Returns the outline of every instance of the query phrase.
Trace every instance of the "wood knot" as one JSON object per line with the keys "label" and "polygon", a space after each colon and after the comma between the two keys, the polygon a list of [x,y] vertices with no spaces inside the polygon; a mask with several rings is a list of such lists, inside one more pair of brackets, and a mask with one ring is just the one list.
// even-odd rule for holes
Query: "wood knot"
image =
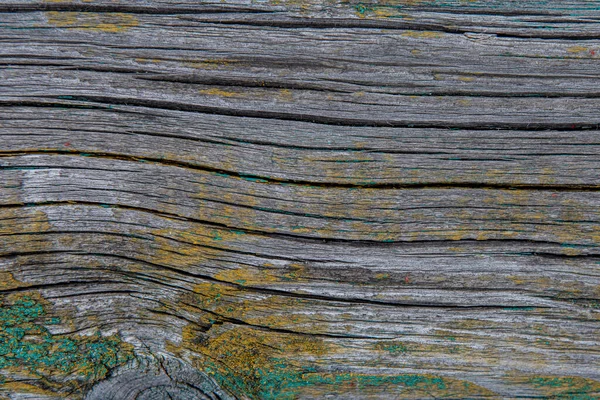
{"label": "wood knot", "polygon": [[139,357],[134,361],[112,372],[108,378],[96,384],[86,396],[85,400],[160,400],[167,399],[190,400],[235,400],[224,391],[209,377],[183,361],[174,357],[161,355],[156,357]]}

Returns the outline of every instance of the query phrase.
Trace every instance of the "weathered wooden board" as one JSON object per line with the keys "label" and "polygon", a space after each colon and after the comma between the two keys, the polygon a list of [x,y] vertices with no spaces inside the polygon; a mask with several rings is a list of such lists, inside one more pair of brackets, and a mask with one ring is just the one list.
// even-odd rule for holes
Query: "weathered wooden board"
{"label": "weathered wooden board", "polygon": [[519,398],[600,399],[600,1],[419,0],[337,1],[2,0],[0,12],[0,399],[274,399]]}

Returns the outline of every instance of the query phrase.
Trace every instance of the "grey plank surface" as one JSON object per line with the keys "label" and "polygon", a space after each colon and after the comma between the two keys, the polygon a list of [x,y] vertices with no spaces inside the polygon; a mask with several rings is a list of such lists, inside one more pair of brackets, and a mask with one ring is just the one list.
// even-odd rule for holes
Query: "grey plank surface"
{"label": "grey plank surface", "polygon": [[0,10],[0,399],[264,399],[517,398],[590,399],[600,397],[600,255],[599,140],[600,3],[596,1],[223,1],[3,1]]}

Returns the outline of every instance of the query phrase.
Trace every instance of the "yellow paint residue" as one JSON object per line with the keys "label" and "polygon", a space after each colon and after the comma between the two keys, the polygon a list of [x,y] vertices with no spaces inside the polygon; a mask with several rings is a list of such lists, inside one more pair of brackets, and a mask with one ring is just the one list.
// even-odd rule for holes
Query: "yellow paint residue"
{"label": "yellow paint residue", "polygon": [[440,32],[428,31],[407,31],[401,35],[405,37],[418,38],[425,38],[429,39],[434,38],[440,38],[444,36],[444,34]]}
{"label": "yellow paint residue", "polygon": [[138,58],[135,58],[135,60],[136,62],[145,64],[150,63],[159,63],[163,60],[157,59],[156,59]]}
{"label": "yellow paint residue", "polygon": [[282,101],[292,101],[293,99],[293,95],[291,90],[287,89],[281,89],[278,94],[277,98]]}
{"label": "yellow paint residue", "polygon": [[138,21],[136,17],[131,14],[121,13],[102,13],[80,12],[67,12],[51,11],[45,13],[49,24],[58,27],[63,28],[115,33],[123,32],[138,25]]}
{"label": "yellow paint residue", "polygon": [[[38,209],[20,209],[7,209],[0,212],[0,248],[7,250],[14,248],[20,248],[25,245],[28,252],[40,251],[38,252],[49,251],[52,247],[52,242],[43,234],[52,230],[46,213]],[[25,232],[35,232],[36,240],[30,240],[25,243],[21,235]]]}
{"label": "yellow paint residue", "polygon": [[233,63],[239,63],[239,60],[227,59],[204,59],[202,60],[191,60],[183,62],[183,65],[191,68],[202,69],[215,69],[219,68],[228,67]]}
{"label": "yellow paint residue", "polygon": [[[1,388],[4,393],[21,394],[35,395],[39,395],[44,398],[66,398],[66,395],[62,395],[57,393],[52,389],[58,389],[58,388],[50,386],[48,388],[44,388],[19,380],[9,381],[2,383]],[[9,397],[2,397],[2,394],[0,394],[0,399],[9,399]]]}
{"label": "yellow paint residue", "polygon": [[212,88],[210,89],[204,89],[199,91],[199,93],[207,95],[217,96],[224,97],[241,97],[244,95],[241,93],[237,92],[227,91],[216,88]]}
{"label": "yellow paint residue", "polygon": [[572,53],[578,53],[587,52],[588,50],[588,48],[587,47],[579,46],[574,46],[567,48],[567,52]]}
{"label": "yellow paint residue", "polygon": [[14,277],[11,272],[0,272],[0,289],[3,290],[8,290],[20,287],[20,284]]}
{"label": "yellow paint residue", "polygon": [[240,268],[236,269],[223,271],[215,275],[215,278],[224,281],[244,285],[253,285],[268,282],[277,282],[278,278],[275,276],[264,270],[260,270],[248,268]]}

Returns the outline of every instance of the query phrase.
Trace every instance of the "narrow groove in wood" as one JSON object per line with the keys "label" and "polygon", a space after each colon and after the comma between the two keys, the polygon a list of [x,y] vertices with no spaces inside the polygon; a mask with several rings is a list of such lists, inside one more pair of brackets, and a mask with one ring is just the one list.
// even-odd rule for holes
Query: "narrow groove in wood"
{"label": "narrow groove in wood", "polygon": [[[228,317],[218,313],[196,306],[198,305],[182,302],[184,305],[195,308],[201,311],[214,316],[224,322],[233,323],[231,324],[250,327],[261,330],[279,333],[316,337],[332,338],[359,339],[385,339],[385,337],[368,336],[360,335],[344,335],[338,334],[316,333],[312,333],[279,328],[275,328],[262,325],[254,324],[235,318]],[[391,340],[391,337],[387,338]]]}
{"label": "narrow groove in wood", "polygon": [[[75,150],[67,150],[49,149],[47,150],[30,150],[0,151],[0,158],[31,155],[61,155],[120,160],[139,163],[152,163],[180,168],[195,170],[227,176],[232,178],[247,179],[266,184],[279,184],[318,187],[325,188],[342,188],[357,189],[361,188],[389,190],[450,189],[478,189],[519,190],[563,192],[600,192],[600,185],[580,184],[535,184],[513,183],[451,182],[429,182],[396,184],[392,183],[374,183],[366,182],[348,183],[316,181],[293,179],[285,179],[252,174],[248,174],[192,163],[161,158],[131,156],[124,154],[92,151],[88,152],[83,152]],[[0,170],[9,170],[55,168],[74,168],[72,167],[56,167],[34,166],[26,167],[0,166]],[[441,152],[430,153],[424,152],[399,152],[399,154],[444,154]],[[78,167],[74,169],[85,169],[85,167]]]}
{"label": "narrow groove in wood", "polygon": [[[512,122],[481,124],[468,122],[462,123],[378,120],[370,119],[335,117],[321,115],[280,112],[261,110],[250,110],[192,104],[169,101],[119,97],[97,96],[76,96],[69,96],[69,100],[98,103],[112,105],[119,105],[136,106],[166,110],[183,111],[226,116],[306,122],[324,125],[370,127],[434,128],[486,130],[493,130],[504,129],[533,131],[542,130],[562,130],[573,131],[595,129],[600,129],[600,124],[591,124],[584,121],[573,123],[522,123]],[[5,104],[20,105],[33,105],[41,103],[25,101],[0,102]],[[57,100],[64,96],[47,95],[39,97]]]}
{"label": "narrow groove in wood", "polygon": [[[212,19],[188,18],[192,21],[209,24],[241,26],[263,27],[287,29],[366,29],[405,30],[451,34],[479,33],[492,34],[498,38],[519,39],[528,39],[578,41],[593,40],[599,39],[600,35],[583,32],[563,33],[546,32],[524,33],[514,32],[508,33],[491,31],[487,28],[479,28],[475,26],[470,26],[463,28],[459,26],[446,26],[439,24],[411,22],[405,21],[390,21],[370,19],[334,19],[309,18],[293,20],[258,20],[236,19],[227,20],[221,19]],[[584,23],[582,20],[576,23]]]}
{"label": "narrow groove in wood", "polygon": [[53,289],[60,289],[72,287],[85,286],[105,285],[112,284],[121,285],[127,283],[122,281],[108,280],[96,280],[66,281],[62,282],[60,281],[52,283],[46,284],[33,284],[22,286],[16,288],[4,289],[0,289],[0,294],[6,294],[24,292]]}
{"label": "narrow groove in wood", "polygon": [[[380,240],[333,238],[329,237],[325,238],[297,234],[265,231],[228,225],[221,223],[198,219],[136,206],[117,204],[108,204],[112,208],[128,210],[151,214],[165,218],[182,220],[222,229],[241,231],[249,234],[285,240],[335,244],[346,244],[359,246],[364,245],[373,246],[392,247],[422,243],[443,243],[447,242],[458,243],[500,242],[505,243],[532,243],[556,245],[562,245],[566,243],[555,241],[528,239],[486,239],[482,240],[470,239],[447,239],[443,238],[408,240]],[[76,205],[106,207],[107,203],[100,203],[85,201],[70,200],[66,201],[55,201],[21,204],[8,204],[0,205],[0,209],[4,208],[11,209],[21,209],[25,207],[70,206]],[[70,233],[93,234],[102,234],[125,237],[132,237],[148,241],[153,241],[149,237],[104,231],[57,231],[47,232],[25,232],[5,234],[0,234],[0,236],[56,234]],[[596,248],[596,244],[578,244],[577,247],[588,248]],[[160,235],[155,236],[176,241],[180,239]],[[223,250],[219,247],[194,244],[198,246]],[[568,257],[576,257],[581,255],[574,254]],[[187,242],[183,243],[192,244]]]}
{"label": "narrow groove in wood", "polygon": [[[267,288],[245,285],[216,278],[209,275],[195,273],[170,266],[156,263],[131,256],[119,255],[110,253],[94,252],[93,255],[110,258],[115,258],[147,265],[192,278],[205,280],[210,282],[229,286],[241,291],[293,298],[347,304],[367,304],[385,307],[406,308],[428,308],[452,310],[480,310],[497,309],[504,310],[508,307],[517,310],[528,310],[533,307],[543,309],[549,309],[554,307],[549,306],[535,305],[524,305],[514,306],[509,304],[503,305],[474,305],[446,304],[426,302],[396,302],[381,300],[374,300],[359,298],[343,298],[339,297],[306,293],[289,292],[284,290]],[[49,253],[47,252],[29,252],[32,255]]]}
{"label": "narrow groove in wood", "polygon": [[[321,84],[313,84],[300,82],[296,83],[281,81],[277,81],[242,79],[229,79],[221,77],[206,77],[195,75],[184,76],[155,74],[151,76],[136,76],[136,79],[155,81],[230,87],[240,88],[238,89],[256,88],[300,90],[335,93],[353,93],[353,90],[332,89]],[[566,94],[559,92],[510,92],[476,91],[471,89],[463,91],[453,90],[434,90],[426,92],[420,91],[401,93],[378,92],[375,94],[388,94],[396,96],[415,97],[470,97],[493,98],[584,98],[592,99],[600,98],[600,92],[570,92]],[[116,72],[133,73],[130,71],[112,71],[108,68],[94,67],[80,67],[65,68],[71,70],[88,70],[100,72]],[[366,84],[358,81],[347,81],[337,80],[342,82],[362,86],[371,86],[384,89],[388,86]],[[589,75],[588,79],[598,79],[598,77]],[[548,78],[543,76],[535,76],[536,79]]]}
{"label": "narrow groove in wood", "polygon": [[55,11],[60,12],[82,12],[105,13],[119,13],[142,14],[158,15],[179,14],[198,14],[221,13],[258,13],[263,14],[277,12],[269,9],[254,7],[226,6],[218,6],[212,5],[208,6],[198,5],[194,7],[185,7],[143,6],[119,4],[90,4],[64,3],[59,3],[43,2],[45,3],[21,4],[0,4],[0,12],[5,13],[22,13]]}

